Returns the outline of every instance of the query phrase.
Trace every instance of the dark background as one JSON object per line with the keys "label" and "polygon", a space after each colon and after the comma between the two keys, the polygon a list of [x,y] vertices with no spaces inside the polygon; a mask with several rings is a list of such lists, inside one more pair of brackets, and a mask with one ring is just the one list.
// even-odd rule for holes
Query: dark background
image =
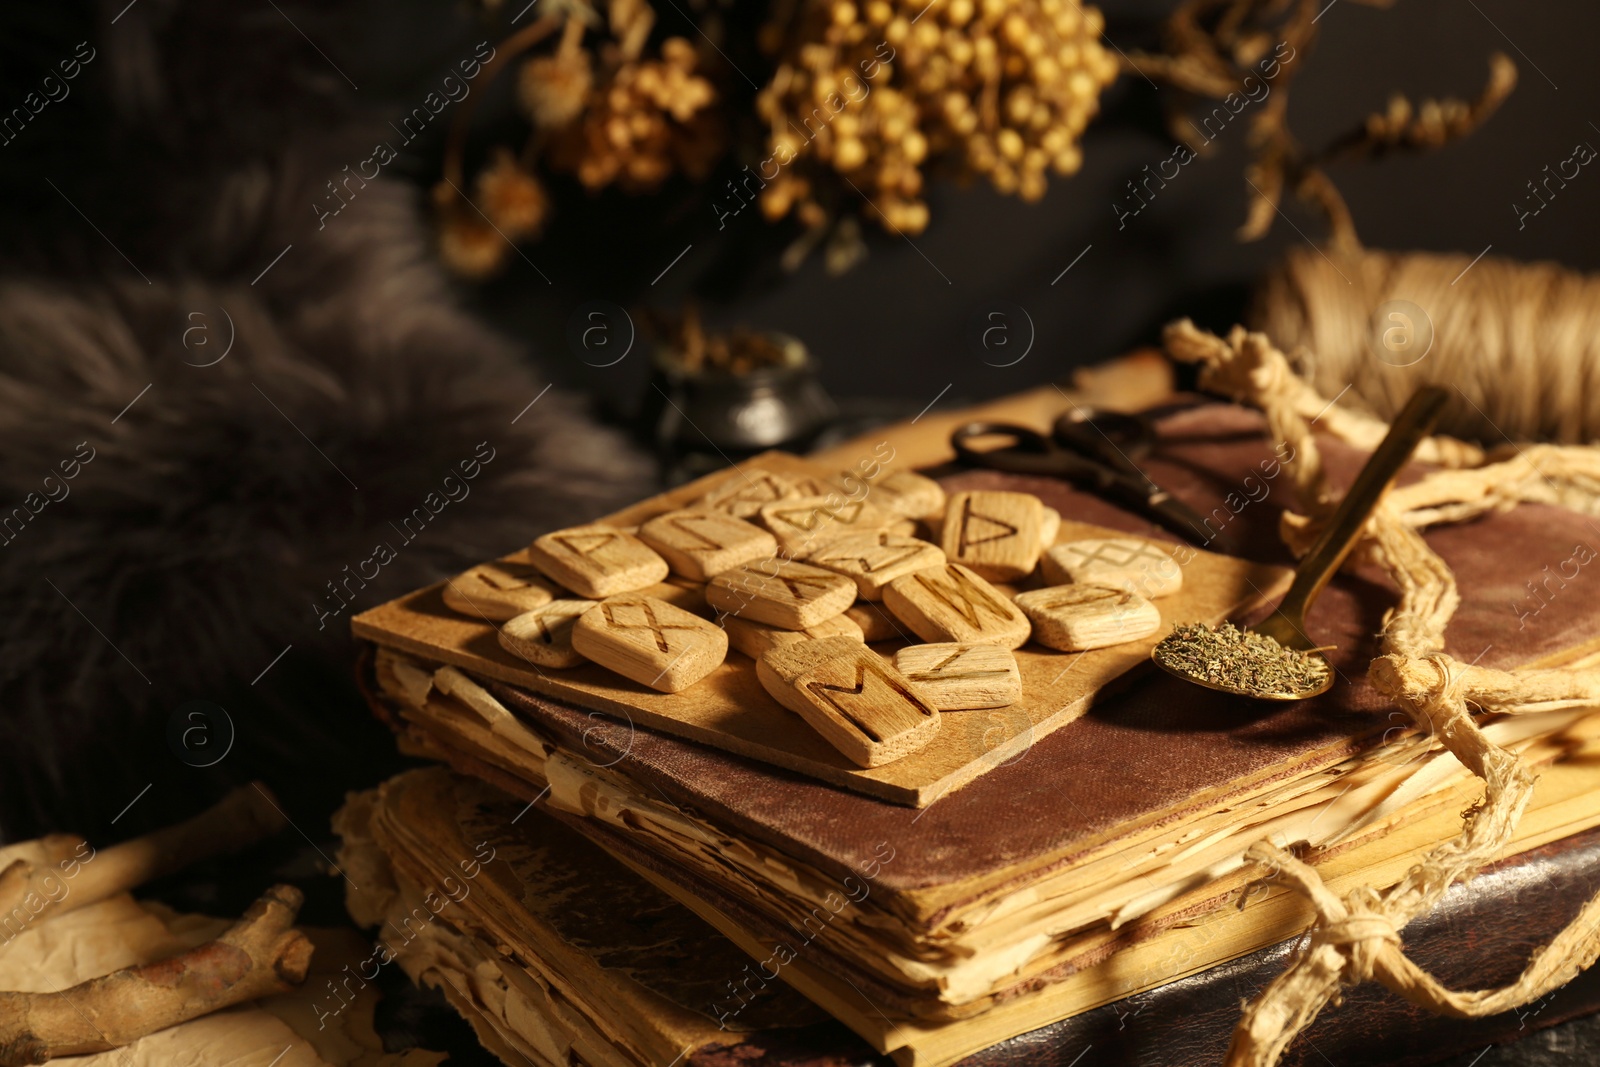
{"label": "dark background", "polygon": [[[645,389],[646,359],[633,357],[605,371],[588,368],[567,350],[564,325],[578,305],[596,298],[669,307],[696,295],[711,322],[782,329],[804,339],[823,363],[825,384],[837,395],[899,398],[916,411],[949,383],[942,405],[1014,392],[1058,377],[1071,365],[1101,360],[1156,338],[1161,324],[1183,313],[1219,330],[1236,322],[1253,279],[1288,245],[1325,239],[1318,216],[1292,203],[1263,241],[1241,245],[1233,235],[1245,211],[1246,111],[1215,142],[1216,152],[1189,165],[1120,232],[1113,207],[1142,168],[1169,157],[1174,147],[1161,122],[1161,99],[1176,92],[1125,74],[1108,91],[1084,141],[1084,170],[1070,179],[1053,179],[1046,199],[1032,206],[980,186],[932,183],[930,228],[908,241],[865,224],[871,257],[843,276],[830,277],[815,254],[792,276],[776,268],[776,256],[795,231],[744,211],[720,231],[706,202],[670,186],[645,209],[623,197],[564,195],[546,240],[525,249],[549,283],[523,261],[473,295],[489,317],[527,342],[557,383],[596,389],[619,402]],[[1292,88],[1291,125],[1303,142],[1318,146],[1385,106],[1391,94],[1473,99],[1486,81],[1488,55],[1503,50],[1519,67],[1518,88],[1481,131],[1436,153],[1337,165],[1329,173],[1347,198],[1364,244],[1381,249],[1446,251],[1557,261],[1587,271],[1599,262],[1600,182],[1581,175],[1520,232],[1513,206],[1544,166],[1566,158],[1580,140],[1600,146],[1595,104],[1600,76],[1591,51],[1600,34],[1600,12],[1586,4],[1516,4],[1505,0],[1409,0],[1387,10],[1334,0],[1317,23],[1322,32]],[[984,363],[968,338],[975,322],[1008,303],[1025,309],[1037,328],[1037,343],[1023,362],[1003,370]],[[1156,47],[1168,3],[1105,3],[1109,41],[1126,50]],[[457,40],[435,35],[433,53],[447,63],[477,31],[466,22]],[[437,163],[420,156],[411,162],[419,180],[431,180]],[[497,132],[491,106],[474,144]],[[654,287],[650,283],[688,244],[693,246]],[[1086,246],[1092,246],[1068,274],[1051,284]],[[675,13],[661,4],[667,29]]]}

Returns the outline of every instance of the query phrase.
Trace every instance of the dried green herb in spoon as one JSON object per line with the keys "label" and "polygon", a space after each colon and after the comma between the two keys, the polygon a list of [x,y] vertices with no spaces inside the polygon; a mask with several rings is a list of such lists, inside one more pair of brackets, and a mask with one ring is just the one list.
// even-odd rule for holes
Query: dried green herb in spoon
{"label": "dried green herb in spoon", "polygon": [[1178,625],[1153,649],[1152,656],[1162,668],[1212,686],[1244,694],[1306,693],[1322,689],[1331,669],[1318,653],[1290,649],[1264,634],[1238,628],[1226,622],[1215,628],[1199,624]]}

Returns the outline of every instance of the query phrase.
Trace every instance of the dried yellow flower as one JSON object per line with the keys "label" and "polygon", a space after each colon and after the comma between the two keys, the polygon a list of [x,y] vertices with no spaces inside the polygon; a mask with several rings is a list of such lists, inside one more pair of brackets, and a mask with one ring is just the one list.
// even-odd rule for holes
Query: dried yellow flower
{"label": "dried yellow flower", "polygon": [[593,74],[588,54],[580,49],[570,55],[558,54],[533,58],[524,63],[520,69],[517,88],[519,101],[536,126],[549,129],[559,129],[571,123],[582,111],[593,83]]}
{"label": "dried yellow flower", "polygon": [[510,152],[502,148],[495,151],[493,163],[477,177],[475,201],[478,207],[507,238],[514,241],[534,236],[541,230],[549,209],[548,196],[538,179],[522,167]]}
{"label": "dried yellow flower", "polygon": [[470,280],[482,280],[495,274],[504,266],[512,246],[469,205],[462,203],[448,183],[440,182],[433,193],[438,207],[438,245],[440,258],[449,270]]}
{"label": "dried yellow flower", "polygon": [[924,166],[941,161],[959,172],[985,176],[998,191],[1035,201],[1046,193],[1048,172],[1068,176],[1082,165],[1077,141],[1098,107],[1099,92],[1116,77],[1117,64],[1098,42],[1104,21],[1098,10],[1062,0],[947,0],[931,6],[924,0],[806,0],[772,81],[758,94],[757,109],[769,125],[770,162],[784,172],[762,191],[762,211],[774,219],[795,211],[808,225],[826,220],[812,179],[833,172],[859,188],[888,229],[914,234],[927,226],[928,210],[920,198]]}
{"label": "dried yellow flower", "polygon": [[[516,70],[516,99],[536,129],[519,154],[500,148],[474,182],[471,204],[454,187],[462,185],[469,107],[458,109],[446,147],[444,173],[451,178],[435,191],[440,253],[452,271],[478,279],[499,270],[515,243],[539,235],[552,205],[539,176],[555,171],[570,173],[591,191],[612,185],[629,192],[651,191],[676,172],[703,179],[723,152],[723,125],[714,109],[718,97],[711,81],[699,71],[701,58],[691,40],[667,37],[654,55],[645,55],[657,19],[649,0],[606,0],[604,22],[589,0],[549,0],[545,15],[503,41],[499,68]],[[522,60],[522,56],[560,32],[555,49]]]}
{"label": "dried yellow flower", "polygon": [[695,73],[699,57],[687,39],[673,37],[662,42],[660,59],[625,60],[616,68],[604,89],[594,92],[581,120],[567,127],[551,144],[550,159],[553,166],[570,171],[588,188],[597,189],[613,184],[631,192],[653,189],[677,169],[697,177],[707,172],[720,151],[720,138],[712,109],[717,97],[709,80]]}

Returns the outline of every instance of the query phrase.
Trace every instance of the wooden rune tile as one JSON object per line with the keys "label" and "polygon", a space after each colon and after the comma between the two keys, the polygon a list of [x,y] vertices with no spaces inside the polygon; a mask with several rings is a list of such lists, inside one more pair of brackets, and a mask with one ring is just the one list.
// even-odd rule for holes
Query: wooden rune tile
{"label": "wooden rune tile", "polygon": [[872,481],[869,499],[880,508],[911,519],[920,519],[941,513],[946,508],[946,495],[944,489],[932,479],[910,471],[893,471]]}
{"label": "wooden rune tile", "polygon": [[527,550],[530,559],[538,569],[561,585],[584,597],[595,599],[637,590],[663,581],[670,572],[666,561],[635,536],[613,527],[598,524],[556,531],[538,538]]}
{"label": "wooden rune tile", "polygon": [[1015,656],[1011,651],[997,645],[949,643],[910,645],[896,652],[894,666],[928,698],[941,712],[1006,707],[1022,697],[1022,682]]}
{"label": "wooden rune tile", "polygon": [[720,511],[742,518],[754,518],[763,506],[774,501],[796,498],[801,494],[790,479],[770,471],[751,469],[746,471],[734,470],[728,478],[691,505],[697,508]]}
{"label": "wooden rune tile", "polygon": [[790,560],[774,558],[755,562],[711,578],[706,589],[706,602],[717,611],[781,628],[803,630],[843,613],[856,599],[857,590],[854,581],[828,570]]}
{"label": "wooden rune tile", "polygon": [[443,602],[452,610],[469,617],[494,622],[505,621],[549,603],[559,592],[538,570],[529,564],[506,562],[490,562],[475,566],[447,581],[442,591]]}
{"label": "wooden rune tile", "polygon": [[876,532],[841,538],[812,551],[806,558],[807,562],[851,578],[856,583],[861,599],[882,600],[882,586],[902,575],[945,564],[945,555],[937,546],[914,538],[893,535],[887,529]]}
{"label": "wooden rune tile", "polygon": [[1055,509],[1044,505],[1041,510],[1040,533],[1040,545],[1043,550],[1047,550],[1053,545],[1059,533],[1062,522],[1062,515]]}
{"label": "wooden rune tile", "polygon": [[646,522],[638,530],[639,539],[663,557],[675,574],[697,581],[705,581],[714,575],[756,560],[768,558],[776,554],[777,545],[772,533],[727,513],[706,509],[670,511]]}
{"label": "wooden rune tile", "polygon": [[498,639],[503,648],[536,667],[567,668],[581,664],[585,660],[572,646],[572,629],[578,618],[598,603],[589,599],[555,599],[540,607],[509,620],[500,627]]}
{"label": "wooden rune tile", "polygon": [[1105,586],[1070,584],[1036,590],[1019,595],[1015,602],[1033,624],[1033,639],[1047,647],[1065,651],[1089,650],[1140,639],[1156,633],[1162,625],[1159,611],[1152,602],[1134,593]]}
{"label": "wooden rune tile", "polygon": [[1002,593],[969,568],[953,563],[896,578],[885,589],[884,604],[923,641],[995,644],[1010,650],[1022,646],[1031,634],[1029,619]]}
{"label": "wooden rune tile", "polygon": [[723,615],[716,620],[726,631],[731,646],[755,660],[767,651],[780,645],[833,637],[846,637],[858,641],[864,641],[865,637],[861,627],[845,615],[839,615],[821,622],[804,630],[791,630],[771,626],[734,615]]}
{"label": "wooden rune tile", "polygon": [[1133,538],[1075,540],[1051,547],[1041,561],[1041,568],[1046,581],[1053,585],[1072,583],[1092,584],[1117,588],[1152,599],[1176,593],[1182,587],[1182,569],[1171,555],[1151,542]]}
{"label": "wooden rune tile", "polygon": [[870,478],[855,471],[841,471],[831,476],[803,478],[793,483],[801,496],[835,497],[837,502],[867,500],[880,510],[900,517],[914,520],[940,513],[944,508],[946,496],[942,487],[934,480],[909,471],[884,472]]}
{"label": "wooden rune tile", "polygon": [[839,502],[862,499],[869,492],[867,483],[858,476],[847,472],[842,472],[831,476],[822,475],[798,478],[793,481],[797,494],[802,497],[836,497]]}
{"label": "wooden rune tile", "polygon": [[724,662],[728,647],[727,634],[718,626],[658,599],[634,594],[624,594],[606,599],[580,616],[572,630],[572,645],[582,656],[627,678],[662,692],[675,693],[695,683]]}
{"label": "wooden rune tile", "polygon": [[665,581],[633,591],[639,595],[656,597],[674,606],[709,619],[714,613],[707,604],[705,598],[706,582],[695,581],[670,573]]}
{"label": "wooden rune tile", "polygon": [[930,742],[941,725],[937,709],[887,661],[864,645],[849,638],[828,638],[780,646],[765,653],[757,663],[757,675],[764,688],[779,702],[805,719],[819,734],[859,767],[875,767],[894,761]]}
{"label": "wooden rune tile", "polygon": [[984,578],[995,581],[1014,581],[1029,574],[1036,565],[1041,551],[1040,536],[1043,504],[1031,494],[994,491],[957,492],[949,500],[941,532],[941,548],[951,562],[965,565]]}
{"label": "wooden rune tile", "polygon": [[836,497],[805,497],[766,505],[760,511],[761,522],[777,539],[780,549],[793,556],[803,555],[826,543],[854,534],[873,532],[898,521],[899,517],[884,511],[864,500],[840,500]]}

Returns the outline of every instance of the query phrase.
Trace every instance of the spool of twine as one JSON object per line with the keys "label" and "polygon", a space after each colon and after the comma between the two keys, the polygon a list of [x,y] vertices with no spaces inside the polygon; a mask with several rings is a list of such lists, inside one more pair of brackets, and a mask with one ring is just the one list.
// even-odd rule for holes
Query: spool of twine
{"label": "spool of twine", "polygon": [[1417,388],[1427,383],[1459,388],[1471,403],[1454,405],[1440,431],[1493,446],[1513,439],[1587,444],[1600,436],[1600,275],[1581,275],[1551,263],[1527,263],[1492,257],[1364,250],[1351,254],[1295,248],[1260,281],[1248,319],[1252,328],[1267,334],[1290,358],[1297,372],[1326,397],[1352,387],[1341,402],[1389,420]]}

